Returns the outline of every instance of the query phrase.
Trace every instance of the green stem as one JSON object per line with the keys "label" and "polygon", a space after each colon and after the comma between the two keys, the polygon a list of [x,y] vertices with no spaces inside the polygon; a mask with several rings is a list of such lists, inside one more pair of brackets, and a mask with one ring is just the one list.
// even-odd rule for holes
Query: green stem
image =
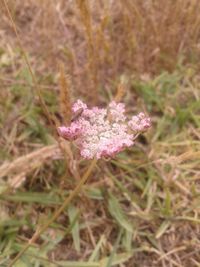
{"label": "green stem", "polygon": [[86,172],[76,187],[65,200],[61,206],[60,207],[46,223],[37,231],[36,231],[32,237],[26,245],[16,256],[7,267],[10,267],[14,265],[17,261],[26,251],[40,236],[57,218],[62,212],[69,204],[74,197],[79,193],[82,187],[86,182],[95,166],[97,161],[98,160],[94,159],[93,160],[90,165]]}

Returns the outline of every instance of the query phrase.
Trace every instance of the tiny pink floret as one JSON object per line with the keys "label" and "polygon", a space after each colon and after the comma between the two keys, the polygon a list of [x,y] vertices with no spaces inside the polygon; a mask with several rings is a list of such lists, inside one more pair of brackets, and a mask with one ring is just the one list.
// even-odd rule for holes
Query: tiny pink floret
{"label": "tiny pink floret", "polygon": [[72,111],[75,115],[75,113],[81,110],[82,111],[78,117],[73,121],[69,127],[62,126],[58,127],[58,131],[59,135],[65,139],[70,141],[74,141],[80,150],[80,155],[86,159],[114,157],[118,153],[122,151],[126,148],[134,145],[134,140],[137,135],[142,132],[146,131],[151,125],[150,118],[146,117],[144,113],[140,113],[136,116],[133,116],[129,121],[125,114],[125,105],[122,103],[117,103],[113,101],[110,103],[107,109],[105,108],[94,107],[90,109],[81,100],[77,100],[72,107]]}
{"label": "tiny pink floret", "polygon": [[126,116],[124,115],[125,111],[125,105],[122,103],[117,103],[113,101],[109,104],[108,109],[113,119],[115,119],[117,122],[122,121],[122,122],[126,120]]}
{"label": "tiny pink floret", "polygon": [[72,110],[74,113],[82,109],[84,110],[87,109],[87,105],[80,100],[78,100],[73,104],[72,109]]}
{"label": "tiny pink floret", "polygon": [[59,135],[63,137],[64,139],[69,140],[76,140],[80,135],[82,131],[81,126],[76,124],[77,123],[70,123],[72,124],[68,127],[63,126],[59,127],[58,126],[58,131]]}
{"label": "tiny pink floret", "polygon": [[151,119],[145,116],[145,114],[141,112],[137,115],[132,117],[130,121],[129,120],[128,125],[133,132],[135,133],[144,132],[148,130],[151,126]]}

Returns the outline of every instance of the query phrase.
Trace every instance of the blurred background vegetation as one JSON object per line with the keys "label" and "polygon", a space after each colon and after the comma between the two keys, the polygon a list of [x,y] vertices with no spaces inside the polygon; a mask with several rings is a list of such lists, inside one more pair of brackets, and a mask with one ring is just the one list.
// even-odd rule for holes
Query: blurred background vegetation
{"label": "blurred background vegetation", "polygon": [[[88,184],[84,186],[82,192],[36,242],[24,254],[14,266],[18,267],[31,266],[103,267],[115,266],[124,267],[147,267],[200,266],[200,115],[200,77],[199,73],[200,51],[200,0],[117,0],[67,0],[29,0],[25,1],[9,0],[8,5],[17,29],[23,47],[28,57],[41,92],[41,96],[53,118],[60,124],[65,122],[65,111],[63,106],[67,106],[67,99],[61,93],[62,81],[59,76],[65,75],[65,82],[73,100],[79,98],[91,105],[96,104],[105,107],[121,88],[125,91],[124,100],[131,115],[143,111],[150,115],[153,123],[151,131],[139,137],[134,147],[120,154],[114,159],[108,162],[100,161]],[[30,72],[24,61],[23,53],[15,34],[3,0],[0,0],[0,35],[0,221],[0,266],[7,266],[12,258],[28,243],[34,232],[50,218],[76,184],[87,168],[88,162],[79,158],[76,151],[73,158],[68,149],[66,161],[57,143],[55,134],[42,107]]]}

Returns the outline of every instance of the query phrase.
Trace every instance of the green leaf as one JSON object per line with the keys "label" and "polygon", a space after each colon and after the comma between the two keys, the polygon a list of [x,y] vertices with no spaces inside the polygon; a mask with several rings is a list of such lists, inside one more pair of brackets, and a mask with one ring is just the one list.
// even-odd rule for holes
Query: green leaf
{"label": "green leaf", "polygon": [[155,239],[159,239],[165,232],[170,225],[170,222],[167,220],[163,222],[160,226],[156,233],[155,237],[157,238]]}
{"label": "green leaf", "polygon": [[26,263],[22,260],[20,260],[16,262],[14,266],[14,267],[28,267],[32,265],[30,264],[27,266],[27,261]]}
{"label": "green leaf", "polygon": [[[110,266],[114,266],[125,263],[126,261],[130,259],[133,255],[132,253],[118,253],[120,254],[116,254],[113,258],[112,262]],[[109,257],[107,257],[103,259],[100,262],[100,263],[99,267],[107,267],[107,264]]]}
{"label": "green leaf", "polygon": [[125,215],[117,199],[110,193],[109,195],[108,206],[109,211],[113,218],[117,221],[119,225],[128,231],[132,233],[133,232],[133,228],[128,219]]}
{"label": "green leaf", "polygon": [[98,260],[99,254],[99,250],[100,250],[102,245],[105,241],[106,240],[104,235],[102,235],[94,250],[91,255],[89,259],[89,262],[91,262],[95,260]]}
{"label": "green leaf", "polygon": [[32,202],[39,203],[45,205],[58,204],[56,205],[61,204],[57,196],[51,193],[47,194],[48,193],[29,192],[20,192],[13,195],[6,195],[0,196],[0,199],[8,200],[16,202],[20,201],[21,202],[34,203]]}
{"label": "green leaf", "polygon": [[88,197],[92,199],[102,200],[104,199],[103,195],[102,190],[98,188],[94,188],[86,186],[88,187],[85,189],[85,192]]}
{"label": "green leaf", "polygon": [[71,229],[72,229],[72,235],[74,243],[75,248],[79,253],[80,251],[80,229],[78,219],[79,210],[74,206],[70,205],[72,206],[69,206],[68,211],[69,218],[71,225],[73,222],[73,225]]}
{"label": "green leaf", "polygon": [[[108,264],[109,257],[105,257],[98,262],[88,262],[78,261],[80,262],[74,261],[62,261],[56,262],[59,266],[68,267],[107,267],[107,262]],[[126,261],[130,259],[133,255],[132,253],[121,253],[114,255],[112,262],[110,266],[114,266],[125,263]]]}
{"label": "green leaf", "polygon": [[69,267],[102,267],[103,265],[102,266],[97,262],[88,262],[78,261],[80,262],[72,261],[58,261],[60,262],[56,262],[60,265],[58,266]]}

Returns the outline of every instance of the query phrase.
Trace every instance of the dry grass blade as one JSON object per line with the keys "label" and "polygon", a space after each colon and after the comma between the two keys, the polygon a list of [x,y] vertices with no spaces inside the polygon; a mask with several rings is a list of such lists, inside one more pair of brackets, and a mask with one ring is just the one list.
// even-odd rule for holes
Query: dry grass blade
{"label": "dry grass blade", "polygon": [[72,115],[71,108],[71,82],[69,76],[66,76],[64,72],[64,68],[63,64],[60,64],[60,102],[59,100],[60,108],[60,112],[63,118],[64,123],[67,125],[70,123]]}
{"label": "dry grass blade", "polygon": [[186,246],[181,246],[176,248],[175,248],[172,250],[166,253],[161,256],[160,257],[157,261],[158,262],[162,260],[162,259],[167,257],[168,256],[172,254],[175,254],[176,252],[186,250]]}
{"label": "dry grass blade", "polygon": [[29,154],[18,158],[12,162],[7,162],[0,166],[0,178],[5,177],[3,176],[18,175],[22,172],[24,176],[25,175],[29,173],[35,169],[38,168],[44,164],[47,160],[52,159],[56,159],[61,158],[61,153],[59,148],[58,145],[52,145],[44,147],[43,147]]}
{"label": "dry grass blade", "polygon": [[197,159],[200,157],[200,151],[189,151],[185,152],[184,154],[182,154],[176,158],[175,159],[176,163],[181,163],[185,161]]}

